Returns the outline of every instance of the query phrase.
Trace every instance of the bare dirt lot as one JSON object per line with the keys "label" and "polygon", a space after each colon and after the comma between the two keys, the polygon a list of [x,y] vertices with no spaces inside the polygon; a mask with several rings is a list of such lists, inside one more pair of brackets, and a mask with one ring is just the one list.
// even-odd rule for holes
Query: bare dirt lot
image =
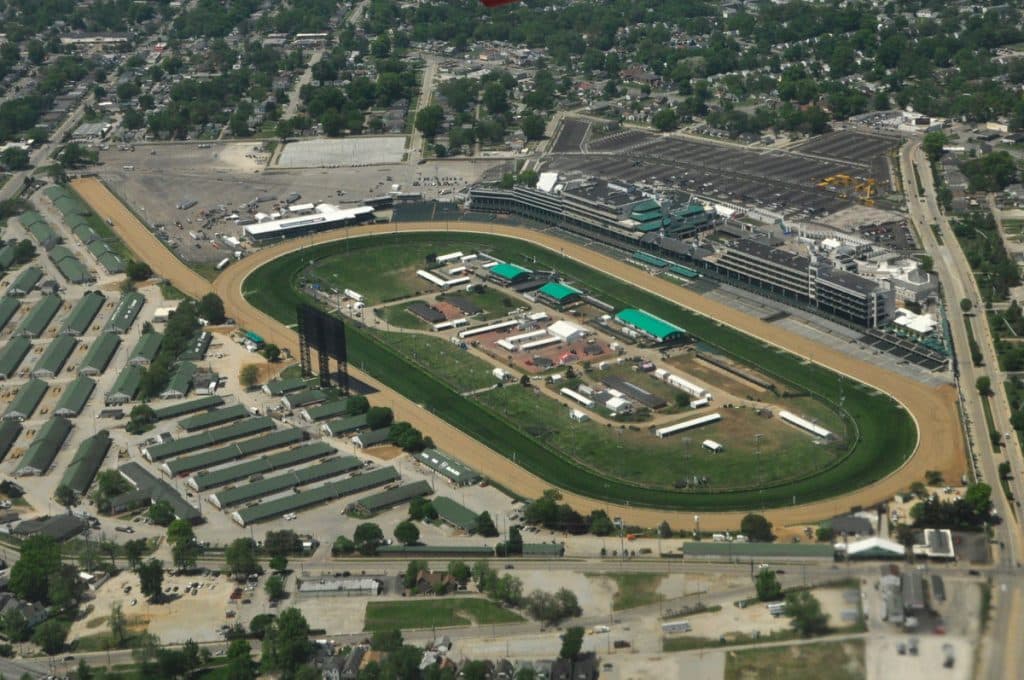
{"label": "bare dirt lot", "polygon": [[[550,234],[529,231],[529,240],[643,288],[736,328],[868,384],[900,401],[916,420],[919,438],[917,452],[901,469],[877,483],[830,500],[767,511],[768,516],[775,525],[800,524],[839,514],[856,505],[868,506],[889,498],[923,477],[926,470],[939,470],[949,479],[956,479],[964,472],[965,460],[953,389],[947,386],[936,388],[918,384],[890,372],[751,317],[616,260]],[[75,187],[101,217],[112,217],[118,233],[135,253],[150,263],[157,272],[196,297],[213,288],[221,296],[228,311],[240,324],[259,333],[270,342],[298,352],[296,333],[250,305],[243,296],[243,282],[250,273],[271,260],[295,249],[342,238],[394,231],[444,231],[445,223],[425,223],[365,226],[342,232],[327,232],[299,242],[285,242],[259,251],[225,269],[212,286],[175,258],[166,255],[159,242],[97,179],[76,180]],[[429,433],[442,449],[457,452],[464,462],[497,478],[523,496],[537,497],[551,485],[353,368],[353,375],[379,389],[383,400],[395,406],[396,416]],[[606,508],[633,525],[655,526],[665,519],[675,527],[690,527],[693,514],[612,506]],[[524,238],[523,230],[497,224],[456,223],[448,228]],[[703,529],[735,529],[744,513],[701,513]],[[565,492],[565,500],[584,513],[607,507],[585,497]]]}

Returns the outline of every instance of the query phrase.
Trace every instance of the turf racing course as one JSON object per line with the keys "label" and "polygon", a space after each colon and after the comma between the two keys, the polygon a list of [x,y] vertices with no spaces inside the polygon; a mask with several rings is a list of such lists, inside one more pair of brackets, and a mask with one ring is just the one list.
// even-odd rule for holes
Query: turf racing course
{"label": "turf racing course", "polygon": [[[926,470],[939,470],[951,479],[958,477],[964,469],[963,447],[955,404],[955,394],[951,387],[932,388],[908,380],[762,322],[630,266],[553,236],[500,225],[454,222],[448,225],[451,231],[518,238],[564,256],[559,266],[563,270],[582,265],[606,274],[607,280],[636,284],[657,296],[708,316],[693,315],[694,320],[727,325],[861,381],[898,400],[915,418],[919,437],[915,454],[894,473],[859,489],[838,484],[829,490],[841,494],[825,500],[772,509],[767,514],[777,525],[804,523],[884,500],[923,477]],[[260,267],[288,253],[319,244],[358,236],[419,231],[444,231],[444,222],[362,227],[347,232],[332,232],[281,243],[264,249],[226,269],[211,287],[223,297],[228,312],[239,324],[264,336],[267,340],[296,351],[297,337],[288,327],[251,305],[243,294],[246,279]],[[518,465],[358,370],[353,374],[381,389],[380,403],[394,407],[398,418],[406,420],[433,437],[437,444],[527,498],[537,496],[552,484]],[[154,249],[155,239],[98,180],[79,180],[74,187],[101,217],[113,219],[118,234],[139,257],[149,262],[158,273],[194,295],[198,293],[195,274],[164,248]],[[692,513],[606,503],[577,493],[565,492],[565,499],[582,512],[604,507],[633,525],[653,526],[664,519],[679,527],[692,526]],[[702,526],[707,529],[735,529],[743,511],[708,513],[702,509]],[[874,456],[899,455],[897,451],[875,451]],[[701,329],[691,323],[691,330],[700,337]]]}

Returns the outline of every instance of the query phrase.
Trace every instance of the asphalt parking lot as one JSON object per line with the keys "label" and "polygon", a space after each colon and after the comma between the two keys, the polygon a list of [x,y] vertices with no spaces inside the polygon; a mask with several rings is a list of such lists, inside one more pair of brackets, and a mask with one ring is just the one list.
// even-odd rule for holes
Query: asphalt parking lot
{"label": "asphalt parking lot", "polygon": [[[758,150],[688,138],[664,137],[638,130],[625,130],[588,143],[584,155],[550,157],[549,168],[566,172],[577,171],[619,181],[675,186],[699,194],[778,211],[801,212],[809,216],[827,214],[855,204],[833,192],[817,187],[817,183],[830,175],[845,174],[855,177],[874,177],[879,195],[889,192],[889,177],[884,154],[892,144],[890,140],[851,132],[844,132],[817,138],[823,152],[833,147],[849,158],[826,159],[820,150],[814,156],[775,150]],[[578,146],[579,126],[566,121],[552,147],[557,154]]]}

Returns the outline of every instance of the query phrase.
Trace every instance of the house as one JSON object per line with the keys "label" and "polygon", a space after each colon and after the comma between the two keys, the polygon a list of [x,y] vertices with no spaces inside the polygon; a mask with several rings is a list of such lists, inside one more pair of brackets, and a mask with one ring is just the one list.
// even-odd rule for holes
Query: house
{"label": "house", "polygon": [[448,594],[458,589],[458,582],[448,572],[433,572],[425,570],[420,570],[417,575],[415,583],[414,589],[417,594],[434,594],[441,595]]}
{"label": "house", "polygon": [[29,628],[33,628],[45,621],[48,617],[48,610],[45,606],[35,603],[27,603],[19,599],[10,593],[4,592],[0,592],[0,618],[4,618],[14,611],[19,611],[28,624]]}

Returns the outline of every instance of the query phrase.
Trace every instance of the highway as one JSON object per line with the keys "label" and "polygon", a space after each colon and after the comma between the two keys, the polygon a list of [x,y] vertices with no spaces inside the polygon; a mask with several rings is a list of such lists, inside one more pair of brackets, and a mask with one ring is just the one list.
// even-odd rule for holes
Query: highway
{"label": "highway", "polygon": [[[977,282],[948,220],[939,207],[933,177],[919,140],[904,145],[900,152],[900,164],[910,215],[925,250],[932,256],[935,270],[940,279],[960,373],[959,380],[961,399],[968,421],[967,425],[981,477],[993,487],[993,503],[1003,522],[994,527],[994,534],[1002,548],[997,550],[997,572],[993,580],[994,614],[977,677],[992,678],[1018,678],[1021,665],[1020,646],[1001,642],[1018,638],[1024,627],[1024,614],[1019,569],[1024,541],[1018,516],[1001,489],[998,477],[998,464],[1004,460],[1010,461],[1012,473],[1008,486],[1015,497],[1021,498],[1022,463],[1019,443],[1013,435],[1005,441],[1005,454],[995,451],[990,438],[980,395],[975,387],[978,376],[990,376],[994,390],[990,403],[994,423],[999,432],[1012,432],[1009,403],[1002,385],[1006,377],[1000,370],[990,330],[984,314]],[[973,320],[971,326],[983,357],[983,367],[974,367],[969,347],[967,329],[968,318],[960,307],[960,299],[971,299],[974,309],[981,311]],[[924,192],[919,192],[914,172],[915,166]],[[932,224],[937,225],[942,241],[940,245]]]}

